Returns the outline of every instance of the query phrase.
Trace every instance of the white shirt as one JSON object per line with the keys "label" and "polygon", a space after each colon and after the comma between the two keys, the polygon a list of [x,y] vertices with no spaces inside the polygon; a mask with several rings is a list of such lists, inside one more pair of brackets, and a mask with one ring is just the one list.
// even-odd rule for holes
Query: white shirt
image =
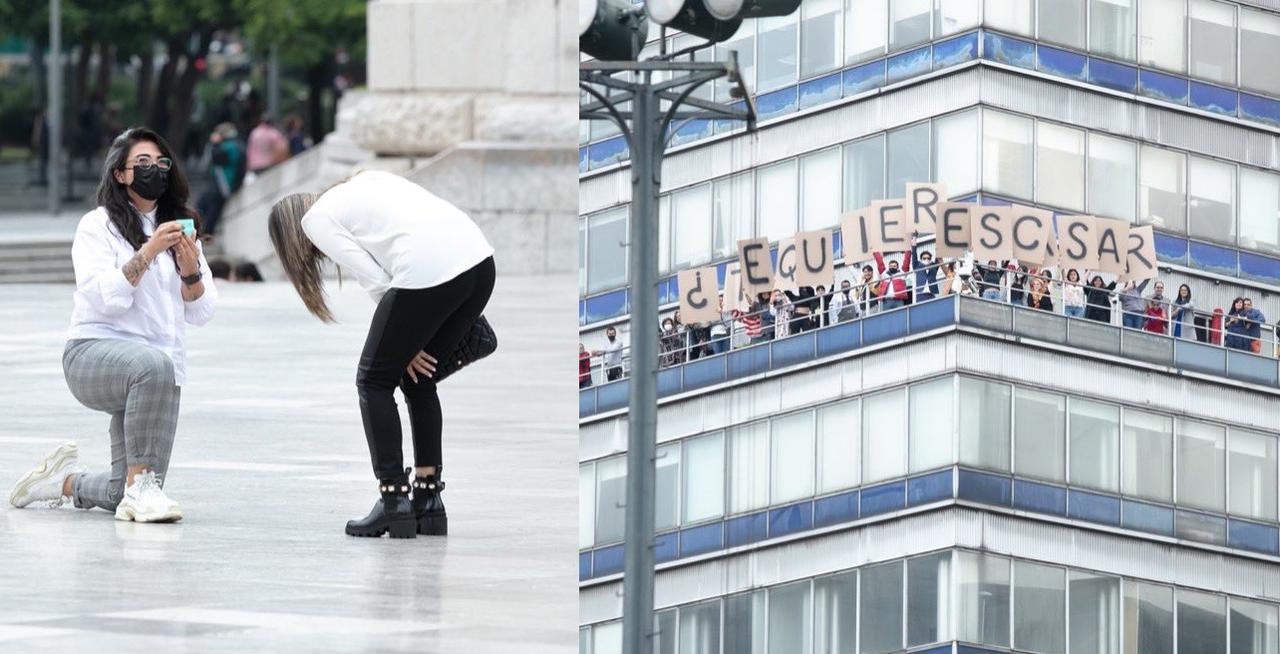
{"label": "white shirt", "polygon": [[389,288],[422,289],[443,284],[492,256],[494,250],[475,223],[461,210],[410,181],[392,173],[381,171],[364,171],[323,193],[303,217],[302,226],[308,237],[325,255],[354,276],[377,302]]}
{"label": "white shirt", "polygon": [[[204,293],[193,302],[184,302],[181,292],[182,285],[173,254],[167,251],[156,257],[135,287],[125,277],[121,268],[138,253],[111,223],[105,208],[99,207],[84,215],[77,228],[72,247],[72,256],[77,285],[68,339],[120,339],[151,346],[163,351],[173,361],[176,384],[180,386],[185,382],[185,324],[204,325],[213,317],[217,294],[212,275],[198,242],[199,266],[203,276]],[[143,215],[143,231],[149,238],[155,228],[155,210]]]}

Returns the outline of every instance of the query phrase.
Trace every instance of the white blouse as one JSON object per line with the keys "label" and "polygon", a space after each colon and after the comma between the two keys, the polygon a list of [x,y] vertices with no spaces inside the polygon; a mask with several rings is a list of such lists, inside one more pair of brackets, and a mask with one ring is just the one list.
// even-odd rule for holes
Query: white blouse
{"label": "white blouse", "polygon": [[309,239],[328,257],[355,277],[376,302],[391,288],[422,289],[443,284],[493,255],[494,250],[478,227],[463,211],[407,179],[386,171],[364,171],[324,192],[303,217],[302,226]]}
{"label": "white blouse", "polygon": [[[181,294],[182,285],[173,254],[167,251],[157,257],[135,287],[124,276],[122,269],[137,253],[111,222],[104,207],[98,207],[85,215],[78,225],[72,247],[72,256],[77,285],[68,339],[120,339],[151,346],[165,352],[173,362],[176,382],[180,387],[185,381],[185,324],[204,325],[213,317],[217,291],[200,243],[196,242],[204,290],[200,298],[186,303]],[[155,210],[143,215],[143,231],[149,238],[155,228]]]}

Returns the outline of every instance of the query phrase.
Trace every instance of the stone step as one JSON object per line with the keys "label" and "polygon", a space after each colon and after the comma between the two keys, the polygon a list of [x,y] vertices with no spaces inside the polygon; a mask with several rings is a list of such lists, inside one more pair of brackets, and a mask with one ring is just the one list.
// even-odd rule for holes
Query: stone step
{"label": "stone step", "polygon": [[65,259],[69,264],[71,260],[71,242],[59,243],[36,243],[0,244],[0,265],[11,262],[19,262],[50,259]]}
{"label": "stone step", "polygon": [[70,271],[17,272],[0,269],[0,284],[35,283],[74,284],[75,280],[74,272]]}

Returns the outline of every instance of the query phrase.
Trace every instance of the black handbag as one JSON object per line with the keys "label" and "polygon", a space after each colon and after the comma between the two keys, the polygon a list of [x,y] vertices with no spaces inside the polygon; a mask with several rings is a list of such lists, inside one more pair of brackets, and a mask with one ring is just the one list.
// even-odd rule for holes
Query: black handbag
{"label": "black handbag", "polygon": [[472,363],[488,356],[496,350],[497,344],[496,334],[483,314],[473,324],[468,332],[446,360],[439,361],[433,379],[437,384],[454,373]]}

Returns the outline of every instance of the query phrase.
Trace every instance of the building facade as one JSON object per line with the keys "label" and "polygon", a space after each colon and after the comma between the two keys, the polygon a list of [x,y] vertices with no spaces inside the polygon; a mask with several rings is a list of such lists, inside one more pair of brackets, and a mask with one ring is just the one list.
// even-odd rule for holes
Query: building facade
{"label": "building facade", "polygon": [[[903,195],[906,182],[942,181],[953,199],[994,205],[1014,203],[1153,225],[1165,287],[1188,286],[1205,315],[1247,296],[1269,319],[1257,352],[1136,330],[955,294],[754,345],[735,341],[729,353],[678,362],[659,371],[655,642],[663,654],[815,652],[1280,653],[1279,374],[1274,335],[1280,299],[1280,2],[1267,0],[805,0],[796,16],[746,21],[734,38],[699,58],[736,50],[761,117],[756,133],[729,122],[691,122],[674,131],[663,169],[659,216],[664,315],[675,309],[675,270],[715,264],[722,275],[739,239],[764,236],[775,242],[800,230],[836,229],[841,212]],[[580,651],[620,652],[627,386],[625,374],[611,381],[596,367],[580,392]],[[607,124],[580,127],[580,334],[586,350],[600,351],[610,325],[626,344],[629,175],[624,142]],[[862,261],[837,268],[836,279],[854,279]],[[728,88],[714,85],[704,96],[729,101]],[[677,33],[668,52],[697,42]]]}

